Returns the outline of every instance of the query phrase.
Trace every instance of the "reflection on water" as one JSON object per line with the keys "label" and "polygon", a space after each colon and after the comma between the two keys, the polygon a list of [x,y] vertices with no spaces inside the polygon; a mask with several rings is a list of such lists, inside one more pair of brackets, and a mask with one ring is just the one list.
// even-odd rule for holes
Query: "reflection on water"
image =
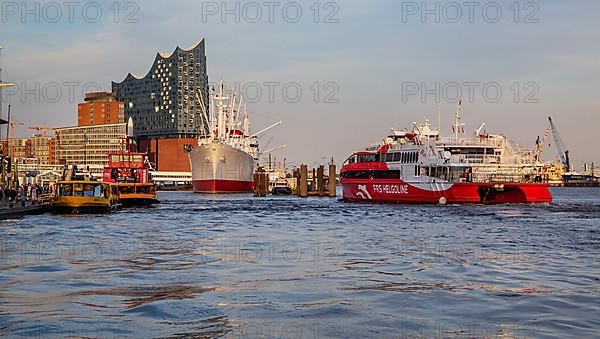
{"label": "reflection on water", "polygon": [[34,216],[0,223],[0,337],[181,338],[218,337],[247,338],[295,338],[360,337],[391,338],[494,337],[499,338],[532,337],[600,337],[600,320],[600,189],[555,189],[556,202],[551,205],[455,206],[410,206],[349,204],[329,199],[268,198],[259,200],[248,196],[202,196],[185,193],[161,193],[162,205],[149,209],[126,210],[106,216]]}

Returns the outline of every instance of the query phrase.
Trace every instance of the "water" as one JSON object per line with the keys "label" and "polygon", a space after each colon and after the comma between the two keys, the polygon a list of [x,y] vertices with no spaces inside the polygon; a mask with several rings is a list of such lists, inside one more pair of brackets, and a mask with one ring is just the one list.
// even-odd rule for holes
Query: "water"
{"label": "water", "polygon": [[555,201],[552,205],[450,206],[413,206],[350,204],[323,198],[275,198],[258,199],[248,196],[202,196],[189,193],[160,193],[162,204],[154,208],[127,210],[104,216],[34,216],[0,223],[0,337],[62,338],[69,337],[134,338],[165,337],[297,338],[355,338],[530,337],[579,338],[600,336],[600,189],[554,189]]}

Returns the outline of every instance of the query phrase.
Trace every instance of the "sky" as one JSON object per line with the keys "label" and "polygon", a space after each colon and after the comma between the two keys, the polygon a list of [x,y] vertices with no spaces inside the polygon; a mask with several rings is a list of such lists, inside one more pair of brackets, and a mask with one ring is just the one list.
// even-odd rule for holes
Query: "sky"
{"label": "sky", "polygon": [[[391,127],[400,129],[427,118],[437,127],[440,115],[442,133],[450,134],[451,120],[461,96],[463,100],[462,114],[468,134],[486,122],[486,132],[505,135],[525,147],[533,148],[536,138],[548,129],[547,116],[552,116],[577,168],[585,161],[600,164],[599,136],[600,132],[600,1],[528,1],[420,2],[387,0],[214,2],[150,1],[66,2],[1,2],[0,33],[2,80],[19,84],[3,95],[2,117],[6,117],[8,102],[17,121],[25,123],[15,133],[22,137],[34,132],[23,127],[42,125],[56,127],[76,125],[77,103],[82,101],[84,90],[110,90],[111,81],[121,81],[129,73],[146,75],[157,52],[170,53],[178,46],[186,48],[205,38],[209,81],[223,81],[245,90],[253,131],[280,120],[284,123],[261,139],[263,149],[285,144],[286,148],[273,154],[281,161],[314,164],[334,158],[339,164],[353,152],[385,137]],[[556,149],[552,146],[545,149],[544,159],[557,159]],[[546,145],[554,143],[550,136]]]}

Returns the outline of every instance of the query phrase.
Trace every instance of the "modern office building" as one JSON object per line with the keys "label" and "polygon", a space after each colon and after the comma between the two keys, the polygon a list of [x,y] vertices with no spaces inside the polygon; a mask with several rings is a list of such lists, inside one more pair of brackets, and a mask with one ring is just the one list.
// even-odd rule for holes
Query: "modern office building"
{"label": "modern office building", "polygon": [[30,147],[30,151],[28,155],[33,160],[38,164],[53,164],[55,155],[55,146],[54,137],[37,135],[29,138]]}
{"label": "modern office building", "polygon": [[125,122],[131,117],[133,121],[134,135],[138,141],[138,151],[148,152],[150,161],[161,171],[172,171],[185,172],[190,171],[189,162],[185,149],[186,145],[195,144],[198,136],[208,132],[208,122],[203,119],[202,104],[208,111],[209,95],[205,48],[205,42],[202,40],[188,49],[176,48],[172,54],[157,54],[149,72],[143,77],[137,77],[129,73],[122,82],[112,82],[112,88],[117,100],[125,103]]}
{"label": "modern office building", "polygon": [[99,125],[121,123],[125,123],[125,103],[118,101],[113,93],[101,92],[92,92],[90,93],[86,93],[84,103],[78,104],[78,126]]}
{"label": "modern office building", "polygon": [[115,152],[123,150],[123,141],[126,137],[126,123],[118,124],[94,125],[89,126],[71,127],[56,129],[56,155],[58,164],[81,165],[104,165],[107,161],[109,152]]}

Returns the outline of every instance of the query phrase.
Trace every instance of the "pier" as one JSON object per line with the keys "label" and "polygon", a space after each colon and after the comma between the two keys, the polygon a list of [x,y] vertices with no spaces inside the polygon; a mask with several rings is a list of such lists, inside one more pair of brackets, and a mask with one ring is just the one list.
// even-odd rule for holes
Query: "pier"
{"label": "pier", "polygon": [[[327,167],[327,173],[325,170],[325,165],[319,165],[318,167],[309,169],[308,165],[303,164],[298,168],[294,169],[290,179],[285,179],[292,190],[292,194],[301,197],[336,197],[337,178],[336,165],[332,162]],[[269,173],[262,169],[254,173],[254,195],[258,197],[264,197],[270,194],[273,188],[273,184],[269,179]]]}

